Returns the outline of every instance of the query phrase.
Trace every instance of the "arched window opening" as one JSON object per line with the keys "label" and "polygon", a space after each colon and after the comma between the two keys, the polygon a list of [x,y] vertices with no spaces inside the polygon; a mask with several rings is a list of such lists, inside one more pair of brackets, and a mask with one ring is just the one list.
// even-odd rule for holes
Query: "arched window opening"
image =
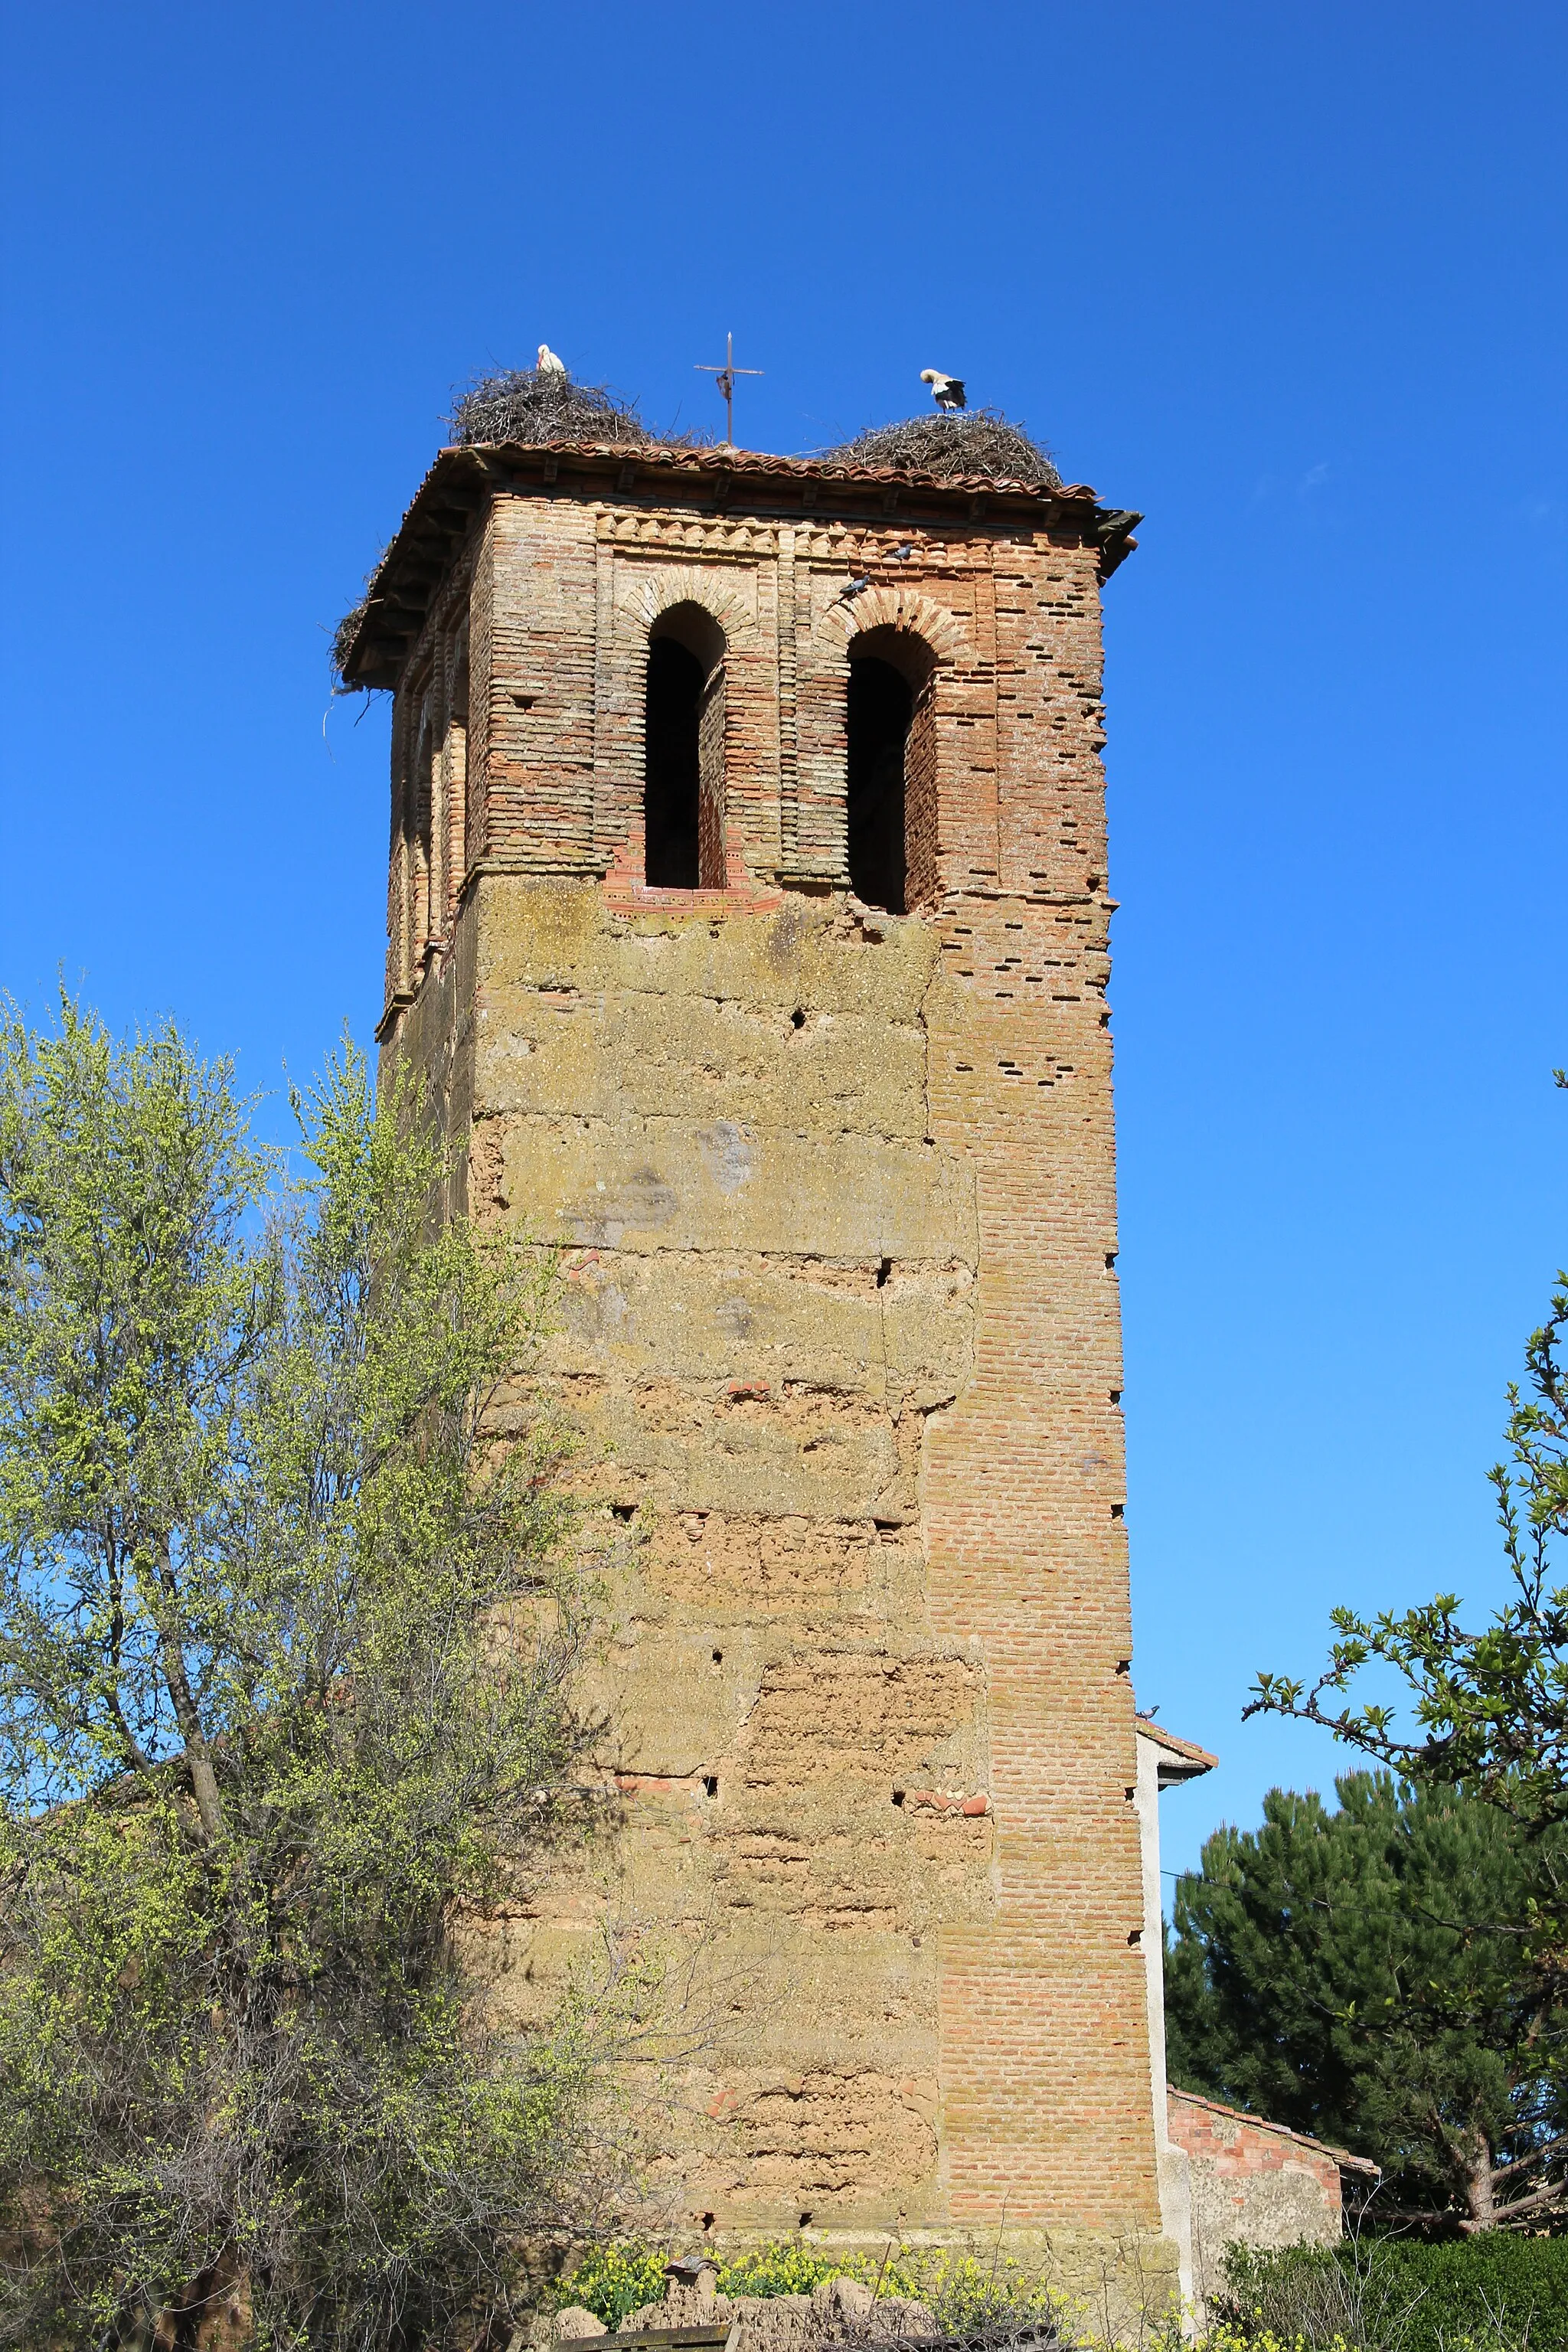
{"label": "arched window opening", "polygon": [[898,629],[880,628],[865,633],[852,646],[847,714],[848,862],[851,887],[863,903],[900,914],[928,899],[936,887],[934,663],[923,641]]}
{"label": "arched window opening", "polygon": [[646,831],[646,880],[652,886],[691,888],[698,887],[700,866],[700,717],[702,675],[698,659],[673,638],[662,637],[650,643],[647,688]]}
{"label": "arched window opening", "polygon": [[898,914],[905,911],[905,751],[914,700],[907,680],[888,661],[868,654],[851,660],[847,711],[847,810],[849,872],[852,890],[866,903]]}
{"label": "arched window opening", "polygon": [[650,634],[647,687],[645,756],[645,878],[651,887],[722,888],[726,880],[724,827],[724,635],[718,623],[701,606],[686,602],[660,615]]}
{"label": "arched window opening", "polygon": [[468,832],[468,736],[469,686],[468,626],[466,621],[455,638],[451,656],[447,754],[446,800],[447,828],[447,896],[446,928],[450,928],[466,876]]}
{"label": "arched window opening", "polygon": [[412,812],[412,965],[416,974],[421,969],[430,943],[438,928],[438,910],[435,901],[436,802],[437,784],[432,692],[427,686],[419,697],[411,792]]}

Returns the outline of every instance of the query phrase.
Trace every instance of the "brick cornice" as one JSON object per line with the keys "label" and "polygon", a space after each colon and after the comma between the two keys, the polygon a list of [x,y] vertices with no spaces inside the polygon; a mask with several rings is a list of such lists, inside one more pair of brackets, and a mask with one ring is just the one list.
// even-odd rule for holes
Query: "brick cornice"
{"label": "brick cornice", "polygon": [[467,541],[473,521],[497,496],[613,500],[619,506],[684,506],[704,515],[786,517],[885,527],[889,511],[910,522],[940,522],[982,539],[1045,531],[1098,548],[1100,579],[1107,578],[1137,543],[1131,535],[1139,515],[1103,507],[1087,485],[1052,487],[980,477],[938,477],[904,469],[724,448],[684,449],[655,445],[636,451],[594,443],[510,445],[450,448],[439,452],[369,583],[365,599],[341,654],[344,687],[384,689],[396,686],[433,600]]}

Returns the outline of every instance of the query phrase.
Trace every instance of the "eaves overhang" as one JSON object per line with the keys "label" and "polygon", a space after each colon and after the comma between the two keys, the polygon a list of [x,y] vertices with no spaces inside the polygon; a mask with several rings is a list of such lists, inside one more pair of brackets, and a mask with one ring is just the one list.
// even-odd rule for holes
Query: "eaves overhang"
{"label": "eaves overhang", "polygon": [[458,555],[473,522],[497,494],[603,496],[690,505],[720,515],[740,505],[750,514],[859,522],[965,519],[973,527],[1066,530],[1100,550],[1099,576],[1106,580],[1133,549],[1140,513],[1103,507],[1088,486],[1042,486],[985,476],[952,477],[826,459],[785,457],[721,446],[698,449],[558,442],[455,446],[439,452],[369,582],[364,599],[339,629],[334,656],[345,688],[395,688],[437,592]]}
{"label": "eaves overhang", "polygon": [[1151,1717],[1140,1715],[1135,1717],[1137,1735],[1149,1742],[1156,1753],[1158,1781],[1162,1789],[1194,1779],[1216,1768],[1219,1759],[1195,1743],[1182,1738],[1153,1720]]}

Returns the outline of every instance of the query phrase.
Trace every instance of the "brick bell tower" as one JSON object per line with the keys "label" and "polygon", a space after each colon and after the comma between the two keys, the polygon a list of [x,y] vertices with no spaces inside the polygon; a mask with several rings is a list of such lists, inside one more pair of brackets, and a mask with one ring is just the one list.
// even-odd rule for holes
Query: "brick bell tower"
{"label": "brick bell tower", "polygon": [[697,1950],[717,2021],[688,2072],[667,2169],[671,2218],[721,2240],[806,2228],[838,2241],[908,2236],[1051,2247],[1068,2273],[1130,2261],[1163,2292],[1176,2256],[1162,2221],[1146,2011],[1123,1484],[1101,708],[1100,591],[1139,517],[1105,509],[1089,490],[751,454],[584,443],[447,448],[426,478],[342,642],[345,681],[395,693],[385,1051],[423,1064],[466,1151],[473,1213],[516,1218],[567,1253],[563,1310],[543,1370],[585,1441],[579,1465],[617,1562],[606,1689],[612,1830],[489,1944],[505,1999],[546,2001],[607,1906]]}

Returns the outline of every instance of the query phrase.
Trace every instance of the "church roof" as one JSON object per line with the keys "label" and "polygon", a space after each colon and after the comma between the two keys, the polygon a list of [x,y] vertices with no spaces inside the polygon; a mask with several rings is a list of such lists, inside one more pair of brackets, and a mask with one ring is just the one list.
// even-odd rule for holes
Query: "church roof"
{"label": "church roof", "polygon": [[897,512],[910,522],[925,513],[1074,530],[1100,551],[1100,577],[1108,578],[1137,543],[1131,535],[1141,515],[1101,506],[1087,485],[1055,486],[983,475],[938,477],[908,467],[869,464],[847,457],[785,457],[724,446],[694,448],[656,444],[634,446],[600,442],[511,443],[447,447],[437,456],[369,582],[363,600],[338,627],[332,656],[345,688],[395,687],[436,592],[459,549],[473,518],[497,490],[575,489],[592,495],[606,487],[624,496],[637,487],[668,496],[700,498],[719,513],[742,502],[748,511],[806,512],[816,520],[869,520]]}

